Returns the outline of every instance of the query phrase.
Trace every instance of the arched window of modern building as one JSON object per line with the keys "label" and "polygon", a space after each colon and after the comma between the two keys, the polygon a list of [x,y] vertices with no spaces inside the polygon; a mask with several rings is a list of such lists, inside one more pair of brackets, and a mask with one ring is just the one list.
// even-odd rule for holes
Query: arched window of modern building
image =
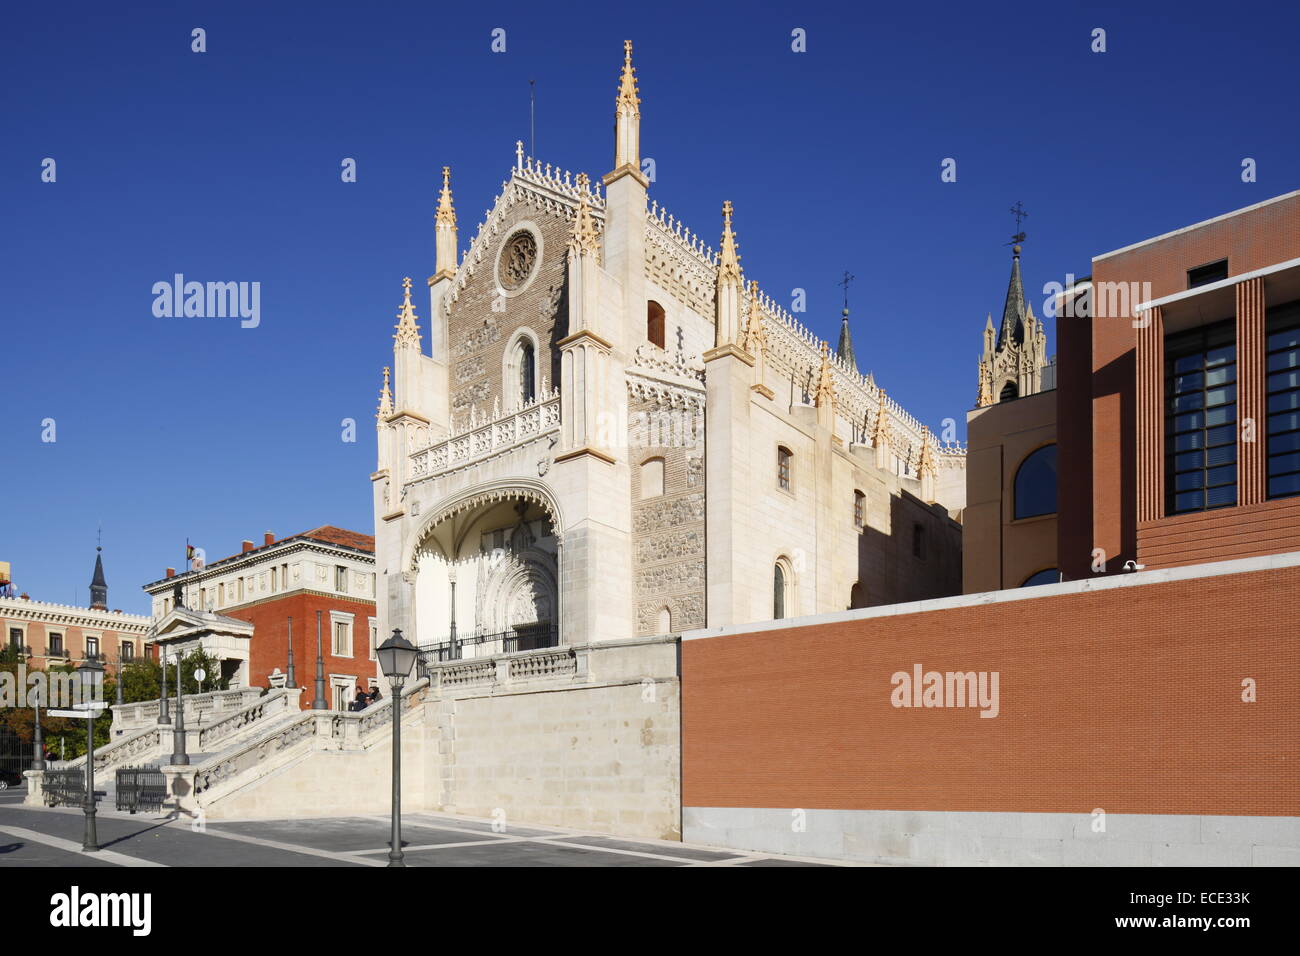
{"label": "arched window of modern building", "polygon": [[791,489],[791,470],[792,454],[790,450],[783,446],[778,446],[777,453],[777,472],[778,486],[787,491]]}
{"label": "arched window of modern building", "polygon": [[664,495],[665,467],[665,460],[661,457],[655,457],[646,460],[641,466],[640,475],[640,498],[645,499]]}
{"label": "arched window of modern building", "polygon": [[1049,568],[1037,572],[1029,577],[1022,583],[1021,587],[1028,587],[1040,585],[1059,583],[1060,577],[1060,571],[1056,568]]}
{"label": "arched window of modern building", "polygon": [[647,340],[661,349],[665,349],[665,311],[661,305],[650,299],[647,304]]}
{"label": "arched window of modern building", "polygon": [[853,516],[854,526],[861,529],[865,524],[865,495],[859,490],[855,490],[854,495],[854,505]]}
{"label": "arched window of modern building", "polygon": [[1009,381],[1003,387],[1000,393],[999,401],[1002,402],[1013,400],[1019,397],[1018,392],[1018,387],[1015,381]]}
{"label": "arched window of modern building", "polygon": [[1016,473],[1014,484],[1014,518],[1018,519],[1055,514],[1057,510],[1057,448],[1055,444],[1040,447],[1023,460]]}
{"label": "arched window of modern building", "polygon": [[858,609],[867,607],[866,590],[861,582],[857,582],[851,587],[850,604],[850,609]]}

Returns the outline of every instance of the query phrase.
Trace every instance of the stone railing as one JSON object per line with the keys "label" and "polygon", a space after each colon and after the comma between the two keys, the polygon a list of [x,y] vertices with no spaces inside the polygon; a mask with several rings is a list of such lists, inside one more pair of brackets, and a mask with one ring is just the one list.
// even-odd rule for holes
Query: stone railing
{"label": "stone railing", "polygon": [[569,681],[585,678],[587,671],[587,654],[570,647],[550,647],[540,649],[462,661],[430,662],[425,667],[433,692],[450,692],[471,688],[487,688],[537,680],[554,680]]}
{"label": "stone railing", "polygon": [[410,455],[412,480],[434,477],[504,452],[532,441],[558,428],[560,423],[560,399],[557,391],[552,390],[538,402]]}
{"label": "stone railing", "polygon": [[[250,702],[259,698],[263,692],[258,686],[232,690],[184,696],[185,721],[196,724],[214,715],[220,716],[241,710]],[[117,705],[112,705],[114,734],[131,731],[156,724],[160,713],[160,702],[156,699]],[[169,714],[174,719],[175,699],[173,686],[169,684]]]}
{"label": "stone railing", "polygon": [[198,735],[199,752],[210,752],[210,747],[236,735],[249,726],[260,722],[289,714],[297,711],[300,688],[275,690],[256,700],[250,705],[206,727],[200,729]]}
{"label": "stone railing", "polygon": [[[314,750],[333,751],[366,749],[366,741],[392,725],[391,698],[358,713],[335,711],[303,711],[301,717],[280,725],[270,732],[253,738],[233,749],[192,768],[168,768],[168,773],[180,777],[192,777],[192,783],[186,792],[192,794],[200,805],[218,797],[260,767],[264,773],[273,771],[301,754]],[[424,702],[428,681],[422,678],[414,683],[403,695],[404,718]]]}
{"label": "stone railing", "polygon": [[[156,726],[113,741],[107,745],[96,749],[94,766],[96,773],[130,762],[155,759],[162,744],[162,731]],[[53,769],[68,769],[84,767],[85,755],[67,761],[51,761]]]}

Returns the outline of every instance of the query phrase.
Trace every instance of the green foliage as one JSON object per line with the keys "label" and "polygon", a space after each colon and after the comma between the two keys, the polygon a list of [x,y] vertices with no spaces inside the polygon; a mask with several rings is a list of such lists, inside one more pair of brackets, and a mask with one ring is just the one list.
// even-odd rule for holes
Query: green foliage
{"label": "green foliage", "polygon": [[161,667],[157,661],[149,657],[132,659],[121,667],[121,675],[124,702],[131,703],[158,699],[160,695],[161,681]]}

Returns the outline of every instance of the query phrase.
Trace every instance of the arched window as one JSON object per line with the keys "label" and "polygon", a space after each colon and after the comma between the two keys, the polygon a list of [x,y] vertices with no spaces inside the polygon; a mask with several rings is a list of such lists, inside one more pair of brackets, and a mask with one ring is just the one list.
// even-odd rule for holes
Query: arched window
{"label": "arched window", "polygon": [[866,509],[865,500],[865,494],[858,490],[854,491],[854,509],[853,514],[854,526],[861,529],[865,524],[865,513]]}
{"label": "arched window", "polygon": [[1060,577],[1060,571],[1056,568],[1049,568],[1035,573],[1028,578],[1022,583],[1021,587],[1028,587],[1040,585],[1059,583]]}
{"label": "arched window", "polygon": [[665,349],[665,310],[656,302],[650,299],[647,303],[647,340],[661,349]]}
{"label": "arched window", "polygon": [[671,622],[671,610],[666,606],[661,608],[658,614],[657,629],[657,634],[670,634],[672,629]]}
{"label": "arched window", "polygon": [[792,454],[789,449],[783,446],[778,446],[777,453],[777,474],[778,486],[787,491],[791,489],[791,468]]}
{"label": "arched window", "polygon": [[539,397],[538,378],[539,347],[537,336],[531,329],[521,328],[514,333],[502,353],[502,411],[508,413],[514,411],[516,407],[524,407],[536,401]]}
{"label": "arched window", "polygon": [[1003,402],[1013,400],[1019,397],[1018,392],[1018,386],[1016,382],[1010,380],[1003,386],[998,401]]}
{"label": "arched window", "polygon": [[850,609],[858,609],[867,607],[866,589],[861,582],[857,582],[852,586],[851,591]]}
{"label": "arched window", "polygon": [[784,619],[785,615],[787,580],[785,570],[779,561],[774,567],[773,594],[773,620]]}
{"label": "arched window", "polygon": [[519,344],[520,394],[521,406],[529,404],[536,399],[536,371],[535,350],[531,341],[524,339]]}
{"label": "arched window", "polygon": [[640,498],[645,499],[664,495],[664,475],[665,463],[663,457],[655,457],[647,460],[641,465],[640,476]]}
{"label": "arched window", "polygon": [[1051,444],[1039,448],[1026,457],[1017,470],[1014,483],[1014,518],[1019,519],[1054,514],[1057,510],[1057,479],[1056,444]]}

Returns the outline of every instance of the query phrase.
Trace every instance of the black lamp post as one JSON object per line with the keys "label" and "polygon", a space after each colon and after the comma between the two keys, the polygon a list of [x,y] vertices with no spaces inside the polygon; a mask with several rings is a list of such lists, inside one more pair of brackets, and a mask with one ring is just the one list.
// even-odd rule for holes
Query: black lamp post
{"label": "black lamp post", "polygon": [[166,648],[158,646],[158,656],[161,666],[161,681],[160,708],[158,724],[163,725],[171,725],[171,720],[169,713],[169,704],[167,686],[167,667]]}
{"label": "black lamp post", "polygon": [[99,700],[100,695],[96,691],[102,687],[103,668],[92,654],[88,656],[78,669],[82,691],[83,703],[86,707],[87,723],[87,746],[85,764],[85,782],[83,804],[83,812],[85,816],[85,828],[82,851],[98,852],[94,787],[94,723],[98,710],[91,704],[93,700]]}
{"label": "black lamp post", "polygon": [[188,765],[190,761],[186,748],[183,703],[183,692],[181,674],[181,654],[179,648],[176,655],[176,721],[173,733],[173,753],[170,759],[171,765]]}
{"label": "black lamp post", "polygon": [[[40,715],[40,709],[41,703],[39,690],[32,690],[34,713],[33,760],[31,770],[43,771],[47,768],[44,758],[44,749]],[[25,647],[26,656],[30,661],[31,655],[31,647]]]}
{"label": "black lamp post", "polygon": [[391,637],[376,650],[381,671],[389,681],[392,690],[391,705],[393,713],[392,762],[392,801],[389,867],[405,867],[401,844],[400,812],[401,700],[402,687],[411,671],[418,655],[417,648],[403,637],[400,629],[394,629]]}

